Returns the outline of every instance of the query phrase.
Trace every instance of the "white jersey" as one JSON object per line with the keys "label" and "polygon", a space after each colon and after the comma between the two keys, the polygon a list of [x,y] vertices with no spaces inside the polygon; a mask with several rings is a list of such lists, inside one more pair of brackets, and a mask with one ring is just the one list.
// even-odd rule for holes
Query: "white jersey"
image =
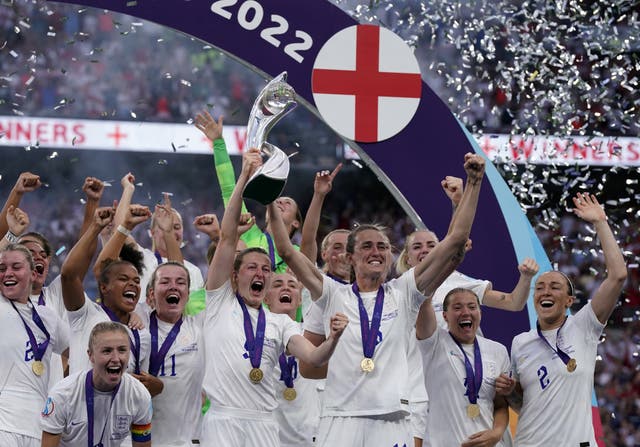
{"label": "white jersey", "polygon": [[[408,346],[408,356],[410,380],[413,385],[410,388],[410,394],[409,399],[414,402],[423,402],[429,400],[424,387],[424,381],[422,371],[422,362],[420,354],[416,344],[415,329],[409,333]],[[321,335],[325,335],[325,331],[322,308],[315,303],[309,308],[304,320],[304,330]],[[324,383],[322,383],[322,389],[324,389]]]}
{"label": "white jersey", "polygon": [[580,445],[587,442],[592,446],[596,445],[592,419],[591,397],[594,384],[594,374],[598,341],[604,327],[598,320],[589,303],[573,316],[569,316],[560,330],[543,331],[543,335],[554,348],[558,347],[577,362],[577,369],[570,374],[561,358],[538,336],[536,328],[514,337],[512,348],[512,361],[515,379],[519,381],[524,392],[522,408],[519,415],[515,440],[515,446]]}
{"label": "white jersey", "polygon": [[[425,299],[416,288],[414,270],[412,269],[399,277],[383,284],[384,298],[381,321],[373,358],[375,369],[369,373],[363,372],[360,365],[364,356],[361,332],[358,300],[350,284],[341,284],[328,277],[323,277],[323,293],[316,303],[323,310],[324,333],[330,333],[330,317],[338,312],[345,314],[350,322],[343,333],[329,362],[327,379],[323,399],[322,416],[344,416],[407,415],[409,395],[408,361],[407,357],[409,333],[414,326],[419,306]],[[371,320],[377,292],[359,293]]]}
{"label": "white jersey", "polygon": [[[62,293],[61,277],[59,274],[49,285],[41,287],[44,300],[46,306],[52,309],[58,317],[65,321],[68,321]],[[39,295],[31,295],[30,298],[35,305],[39,304]]]}
{"label": "white jersey", "polygon": [[[35,308],[50,336],[50,341],[42,359],[45,368],[42,376],[37,376],[32,369],[34,358],[33,350],[23,321],[8,300],[0,295],[0,350],[2,357],[0,364],[0,430],[40,439],[41,435],[38,424],[39,413],[47,396],[52,352],[60,354],[68,347],[69,341],[68,327],[58,318],[52,310],[41,306]],[[31,329],[39,345],[46,340],[45,335],[32,319],[32,303],[23,304],[14,302],[23,319]]]}
{"label": "white jersey", "polygon": [[[298,367],[298,361],[292,356],[287,356],[287,360],[294,362],[292,370],[293,384],[297,395],[295,399],[291,401],[285,399],[283,393],[286,388],[285,382],[281,378],[281,370],[279,362],[275,368],[275,394],[278,402],[278,406],[274,414],[279,427],[279,434],[281,447],[287,446],[308,447],[313,446],[313,440],[317,434],[320,412],[320,403],[315,380],[306,379],[299,374]],[[300,328],[302,334],[302,326],[298,324]]]}
{"label": "white jersey", "polygon": [[[62,295],[61,278],[59,274],[49,285],[43,287],[41,292],[44,300],[45,306],[53,310],[56,315],[68,326],[68,318]],[[52,353],[50,374],[48,388],[49,389],[64,377],[64,369],[62,361],[62,357],[58,354]],[[30,300],[35,305],[39,305],[40,295],[31,295]]]}
{"label": "white jersey", "polygon": [[[139,304],[146,302],[146,289],[153,273],[158,266],[158,260],[153,251],[142,247],[138,244],[137,249],[142,252],[143,256],[144,269],[140,277],[140,284],[141,290]],[[189,293],[204,288],[204,281],[202,273],[198,267],[184,259],[183,264],[189,273],[190,281]],[[162,257],[162,263],[167,262],[167,258]]]}
{"label": "white jersey", "polygon": [[[101,392],[94,389],[94,416],[93,439],[95,444],[101,441],[104,447],[117,447],[121,445],[123,440],[131,434],[131,425],[150,426],[152,414],[150,393],[139,381],[128,374],[123,374],[120,387],[111,406],[112,392]],[[61,434],[60,447],[83,447],[88,445],[88,422],[85,383],[87,372],[83,371],[70,375],[54,387],[45,403],[40,416],[40,430],[53,434]],[[101,440],[103,428],[105,432]]]}
{"label": "white jersey", "polygon": [[[221,407],[250,410],[262,412],[272,412],[277,406],[275,395],[275,375],[273,371],[278,362],[279,354],[285,350],[291,336],[298,335],[299,329],[295,322],[286,315],[272,313],[264,308],[266,320],[265,336],[260,368],[265,376],[259,384],[253,384],[248,377],[252,367],[245,348],[244,318],[242,309],[228,280],[219,290],[207,291],[205,334],[205,356],[207,364],[204,381],[204,389],[211,402],[212,410]],[[247,306],[255,334],[259,310]]]}
{"label": "white jersey", "polygon": [[[510,362],[506,348],[499,343],[477,336],[482,359],[483,378],[477,402],[480,409],[480,415],[473,419],[468,417],[466,411],[469,401],[467,397],[465,384],[466,374],[464,355],[447,330],[438,327],[431,337],[418,341],[424,365],[425,385],[430,398],[427,437],[433,447],[457,447],[472,434],[492,429],[496,378],[502,373],[509,372]],[[474,365],[474,345],[462,345],[472,365]],[[496,446],[503,446],[501,441]]]}
{"label": "white jersey", "polygon": [[[162,380],[164,387],[162,393],[153,397],[153,445],[160,447],[191,447],[191,440],[198,438],[200,417],[202,405],[202,386],[205,369],[203,327],[205,314],[203,312],[195,316],[184,316],[180,330],[176,339],[169,349],[157,377]],[[158,320],[158,351],[174,325]]]}
{"label": "white jersey", "polygon": [[[304,331],[307,331],[316,334],[325,336],[324,331],[324,325],[322,320],[323,316],[323,311],[314,301],[309,307],[304,317],[303,326]],[[319,394],[320,404],[322,408],[323,394],[326,383],[326,379],[314,379],[316,389]]]}
{"label": "white jersey", "polygon": [[[92,366],[87,353],[90,334],[94,326],[98,323],[111,321],[110,318],[100,305],[92,301],[85,299],[83,306],[79,309],[75,311],[67,311],[72,338],[71,336],[69,359],[69,366],[70,374],[89,370]],[[150,337],[147,329],[143,329],[138,331],[140,338],[140,371],[148,371],[148,367],[150,346]],[[131,352],[129,360],[128,372],[135,372],[135,357]],[[134,336],[132,330],[127,327],[130,340],[134,340]]]}
{"label": "white jersey", "polygon": [[442,315],[444,299],[447,293],[454,288],[463,288],[471,290],[478,296],[481,304],[484,296],[487,290],[491,290],[491,282],[489,281],[472,278],[457,271],[453,271],[436,290],[432,297],[432,304],[435,312],[438,325],[443,328],[447,328],[447,324]]}

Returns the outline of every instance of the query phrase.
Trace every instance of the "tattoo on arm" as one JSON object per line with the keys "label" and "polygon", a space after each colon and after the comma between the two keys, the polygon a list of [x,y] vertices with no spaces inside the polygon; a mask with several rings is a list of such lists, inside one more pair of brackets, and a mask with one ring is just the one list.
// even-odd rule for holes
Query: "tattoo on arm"
{"label": "tattoo on arm", "polygon": [[465,249],[463,245],[452,257],[452,261],[455,263],[460,263],[464,259],[465,253]]}

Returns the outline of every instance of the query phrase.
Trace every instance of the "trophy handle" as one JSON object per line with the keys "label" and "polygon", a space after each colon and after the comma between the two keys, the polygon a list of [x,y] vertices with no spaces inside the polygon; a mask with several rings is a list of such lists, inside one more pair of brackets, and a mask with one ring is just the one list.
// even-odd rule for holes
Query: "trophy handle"
{"label": "trophy handle", "polygon": [[286,83],[287,75],[286,70],[270,81],[262,90],[254,102],[251,111],[247,129],[247,137],[245,149],[254,147],[263,150],[263,145],[269,132],[277,122],[294,109],[297,105],[293,88]]}

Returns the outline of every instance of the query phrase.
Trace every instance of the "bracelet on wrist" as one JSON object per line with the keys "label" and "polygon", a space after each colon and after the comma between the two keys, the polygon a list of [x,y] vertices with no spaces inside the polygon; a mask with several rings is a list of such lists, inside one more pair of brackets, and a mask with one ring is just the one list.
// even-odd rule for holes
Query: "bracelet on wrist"
{"label": "bracelet on wrist", "polygon": [[14,234],[9,230],[5,235],[5,238],[9,243],[14,244],[18,242],[18,236]]}
{"label": "bracelet on wrist", "polygon": [[127,237],[128,237],[131,235],[131,231],[122,225],[118,225],[117,230],[119,232]]}

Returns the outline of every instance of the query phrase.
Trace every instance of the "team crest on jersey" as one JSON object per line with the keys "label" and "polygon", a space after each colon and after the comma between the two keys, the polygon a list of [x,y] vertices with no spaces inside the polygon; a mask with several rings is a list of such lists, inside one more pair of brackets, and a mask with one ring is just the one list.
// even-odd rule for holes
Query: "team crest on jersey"
{"label": "team crest on jersey", "polygon": [[53,399],[49,396],[46,401],[43,409],[41,413],[42,417],[47,417],[53,414],[55,406]]}
{"label": "team crest on jersey", "polygon": [[130,415],[116,415],[115,418],[114,430],[118,432],[127,431],[129,431],[131,424],[132,420],[132,416]]}
{"label": "team crest on jersey", "polygon": [[264,341],[264,346],[269,346],[267,347],[275,348],[277,344],[276,339],[270,338],[265,338]]}
{"label": "team crest on jersey", "polygon": [[191,336],[188,334],[180,334],[177,341],[179,345],[184,345],[195,344],[192,340]]}
{"label": "team crest on jersey", "polygon": [[484,375],[484,379],[489,383],[494,383],[496,378],[499,374],[497,371],[497,365],[495,362],[489,361],[483,361]]}

